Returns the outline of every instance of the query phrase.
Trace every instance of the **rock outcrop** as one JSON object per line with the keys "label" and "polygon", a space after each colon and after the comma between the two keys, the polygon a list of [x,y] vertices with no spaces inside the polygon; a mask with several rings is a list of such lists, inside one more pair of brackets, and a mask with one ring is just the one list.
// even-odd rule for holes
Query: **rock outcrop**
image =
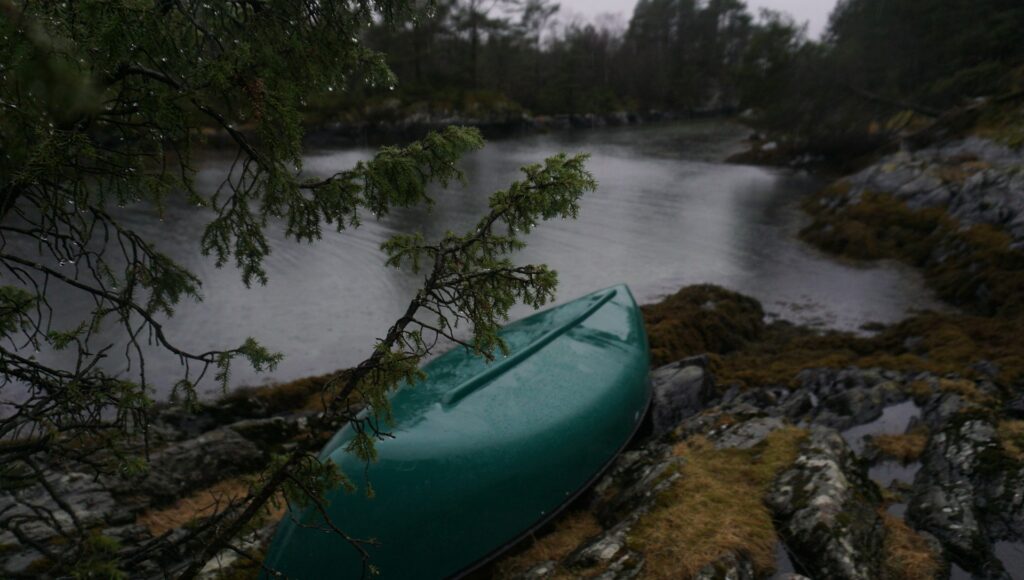
{"label": "rock outcrop", "polygon": [[834,430],[815,427],[794,465],[779,476],[767,498],[786,546],[815,577],[868,580],[880,577],[882,572],[884,530],[877,510],[882,500],[876,486],[868,479],[865,469],[840,435]]}
{"label": "rock outcrop", "polygon": [[855,199],[864,192],[888,193],[904,201],[912,208],[942,208],[965,225],[987,224],[999,227],[1013,237],[1017,249],[1024,249],[1024,154],[993,141],[978,137],[970,137],[914,151],[906,150],[889,156],[849,178],[849,199]]}
{"label": "rock outcrop", "polygon": [[915,480],[908,515],[909,522],[937,537],[952,560],[962,567],[984,578],[1009,578],[1003,566],[993,555],[993,541],[1008,537],[1020,539],[1024,530],[1021,507],[1024,499],[1024,466],[1005,455],[1001,449],[996,426],[988,415],[976,413],[963,413],[952,417],[931,437],[922,459],[923,466]]}

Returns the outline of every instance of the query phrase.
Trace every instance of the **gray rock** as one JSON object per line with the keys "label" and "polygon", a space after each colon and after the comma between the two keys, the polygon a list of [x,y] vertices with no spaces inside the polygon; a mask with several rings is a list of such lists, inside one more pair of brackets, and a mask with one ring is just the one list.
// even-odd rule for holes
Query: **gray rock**
{"label": "gray rock", "polygon": [[[1001,465],[992,463],[1000,454],[995,425],[983,416],[961,415],[948,421],[943,430],[932,435],[922,457],[922,469],[917,473],[907,515],[908,519],[915,527],[928,532],[938,538],[953,562],[974,573],[987,578],[1003,578],[1002,567],[994,557],[984,515],[998,510],[999,496],[1006,491],[1006,477],[999,474]],[[1009,514],[998,514],[1001,519]]]}
{"label": "gray rock", "polygon": [[[10,551],[4,552],[0,561],[0,571],[10,575],[28,575],[29,568],[33,563],[44,558],[42,554],[32,549],[13,549]],[[10,545],[14,544],[5,544],[5,546]]]}
{"label": "gray rock", "polygon": [[715,397],[715,385],[713,377],[707,368],[707,358],[702,356],[685,359],[659,368],[652,372],[653,396],[653,407],[652,411],[654,436],[659,437],[676,427],[680,422],[704,409]]}
{"label": "gray rock", "polygon": [[[133,521],[134,515],[119,502],[103,482],[87,474],[78,472],[62,473],[52,471],[46,475],[47,484],[63,502],[59,502],[41,485],[35,485],[27,488],[0,494],[0,530],[16,529],[33,541],[44,542],[65,532],[74,532],[76,524],[86,529],[102,525],[127,523]],[[0,545],[13,545],[18,544],[15,534],[10,531],[1,531],[0,536]]]}
{"label": "gray rock", "polygon": [[606,567],[619,560],[620,556],[625,555],[627,551],[627,535],[629,528],[633,521],[626,521],[618,525],[601,535],[586,542],[566,557],[564,562],[566,566],[573,568],[583,568]]}
{"label": "gray rock", "polygon": [[538,564],[526,571],[513,577],[516,580],[540,580],[553,577],[555,572],[557,569],[557,563],[553,561],[546,561]]}
{"label": "gray rock", "polygon": [[[850,190],[845,196],[847,201],[854,202],[866,191],[888,193],[904,201],[912,208],[934,207],[944,209],[965,225],[986,224],[1002,227],[1012,236],[1015,244],[1024,246],[1024,171],[1024,153],[987,139],[971,137],[911,152],[904,151],[885,157],[874,165],[849,178]],[[951,177],[941,170],[948,168],[963,177]]]}
{"label": "gray rock", "polygon": [[922,410],[922,415],[924,423],[932,430],[940,430],[949,420],[957,415],[969,405],[960,395],[953,393],[942,393],[928,399]]}
{"label": "gray rock", "polygon": [[1004,411],[1008,416],[1019,419],[1024,418],[1024,396],[1020,396],[1007,402],[1004,407]]}
{"label": "gray rock", "polygon": [[595,577],[595,580],[632,580],[641,576],[645,562],[644,556],[632,550],[626,552],[610,565],[606,571]]}
{"label": "gray rock", "polygon": [[695,576],[695,580],[753,580],[757,578],[752,562],[747,554],[731,552],[716,561],[706,566]]}
{"label": "gray rock", "polygon": [[743,449],[750,449],[764,441],[770,433],[787,425],[783,420],[773,417],[764,417],[746,421],[727,428],[711,437],[717,448],[722,449],[728,448]]}
{"label": "gray rock", "polygon": [[844,579],[877,579],[881,573],[884,527],[876,511],[880,498],[877,488],[868,478],[864,468],[839,434],[833,430],[816,427],[801,449],[801,453],[793,466],[781,474],[774,483],[767,499],[787,548],[814,577]]}
{"label": "gray rock", "polygon": [[619,523],[646,511],[660,493],[673,483],[679,476],[677,467],[682,463],[682,459],[674,455],[669,445],[653,445],[638,451],[633,451],[623,454],[605,477],[595,486],[594,493],[595,501],[592,508],[600,522],[607,527],[611,527]]}
{"label": "gray rock", "polygon": [[262,419],[248,419],[233,423],[227,427],[246,439],[260,445],[265,446],[281,444],[290,440],[303,431],[306,425],[306,418],[299,416],[291,416],[287,417],[274,417]]}
{"label": "gray rock", "polygon": [[171,502],[191,492],[231,477],[255,471],[263,465],[265,457],[263,452],[253,443],[231,429],[217,429],[193,439],[171,445],[151,455],[150,470],[144,478],[135,482],[122,482],[118,490],[123,493],[138,493],[151,499],[155,505]]}

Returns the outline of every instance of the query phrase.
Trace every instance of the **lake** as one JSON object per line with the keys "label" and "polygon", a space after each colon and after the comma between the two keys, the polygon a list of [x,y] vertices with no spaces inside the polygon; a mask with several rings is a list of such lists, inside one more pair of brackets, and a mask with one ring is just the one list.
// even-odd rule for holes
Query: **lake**
{"label": "lake", "polygon": [[[758,298],[771,317],[853,331],[868,322],[896,322],[915,309],[942,308],[912,269],[886,262],[864,266],[838,261],[797,240],[797,233],[807,218],[799,208],[799,200],[822,185],[821,179],[789,171],[727,164],[722,160],[741,148],[746,128],[714,120],[666,125],[570,131],[501,139],[463,160],[468,184],[434,192],[438,203],[429,213],[419,209],[397,211],[380,222],[369,220],[358,231],[330,232],[314,246],[285,241],[279,227],[272,227],[273,252],[266,262],[269,284],[246,290],[234,268],[216,269],[212,260],[198,255],[199,237],[210,215],[183,203],[171,204],[162,222],[149,210],[125,210],[124,221],[204,279],[203,304],[182,306],[164,328],[173,341],[194,351],[235,346],[250,335],[287,356],[273,374],[257,375],[240,365],[235,368],[232,384],[251,384],[320,374],[355,364],[367,356],[374,342],[401,313],[419,285],[419,278],[384,267],[379,245],[394,233],[420,228],[428,239],[471,227],[486,210],[488,195],[518,177],[518,168],[561,151],[591,153],[589,168],[601,184],[598,191],[585,196],[579,220],[542,223],[528,238],[529,246],[516,261],[547,263],[560,273],[559,302],[621,282],[629,284],[640,302],[650,302],[690,284],[715,283]],[[305,170],[324,176],[373,155],[370,148],[310,151]],[[147,374],[160,390],[169,387],[180,368],[175,358],[152,351],[146,362]],[[231,161],[212,154],[202,162],[198,182],[210,189],[221,180]],[[87,306],[73,296],[58,298],[58,319]],[[125,370],[125,363],[112,356],[110,370]],[[516,318],[530,313],[522,307],[513,313]]]}

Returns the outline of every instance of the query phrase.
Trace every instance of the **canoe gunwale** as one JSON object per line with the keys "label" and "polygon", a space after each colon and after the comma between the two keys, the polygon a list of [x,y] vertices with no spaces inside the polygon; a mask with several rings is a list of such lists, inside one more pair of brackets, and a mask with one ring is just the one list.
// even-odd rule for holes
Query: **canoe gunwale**
{"label": "canoe gunwale", "polygon": [[485,371],[467,380],[444,394],[442,398],[442,403],[446,408],[455,404],[504,373],[510,370],[545,346],[570,330],[581,324],[600,309],[618,294],[618,289],[610,289],[583,312],[558,328],[551,330],[539,337],[517,352],[505,359],[492,365]]}
{"label": "canoe gunwale", "polygon": [[634,440],[647,420],[653,399],[653,391],[648,388],[648,396],[642,412],[632,431],[625,441],[600,468],[594,475],[575,491],[570,494],[559,506],[543,516],[528,528],[505,543],[472,564],[449,576],[448,580],[459,580],[467,577],[503,555],[527,537],[533,534],[559,516],[584,493],[592,487],[605,475],[615,462]]}

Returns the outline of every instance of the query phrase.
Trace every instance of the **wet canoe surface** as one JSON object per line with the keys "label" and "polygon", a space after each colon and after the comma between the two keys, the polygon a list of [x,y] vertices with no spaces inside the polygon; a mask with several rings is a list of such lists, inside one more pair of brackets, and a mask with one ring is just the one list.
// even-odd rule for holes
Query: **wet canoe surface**
{"label": "wet canoe surface", "polygon": [[[426,365],[427,380],[399,390],[392,398],[394,421],[389,430],[395,437],[378,442],[378,461],[366,466],[343,450],[352,433],[344,428],[324,449],[322,459],[331,458],[360,489],[353,494],[339,490],[329,493],[331,521],[351,537],[376,540],[379,544],[367,548],[381,578],[442,578],[460,574],[489,558],[556,513],[602,471],[634,433],[649,403],[648,348],[641,315],[627,286],[618,286],[534,315],[505,327],[501,332],[511,349],[509,356],[490,364],[458,347]],[[336,535],[320,530],[324,522],[314,508],[289,513],[278,528],[265,564],[293,578],[360,578],[364,567],[358,552]],[[366,498],[366,482],[371,483],[375,496]]]}

